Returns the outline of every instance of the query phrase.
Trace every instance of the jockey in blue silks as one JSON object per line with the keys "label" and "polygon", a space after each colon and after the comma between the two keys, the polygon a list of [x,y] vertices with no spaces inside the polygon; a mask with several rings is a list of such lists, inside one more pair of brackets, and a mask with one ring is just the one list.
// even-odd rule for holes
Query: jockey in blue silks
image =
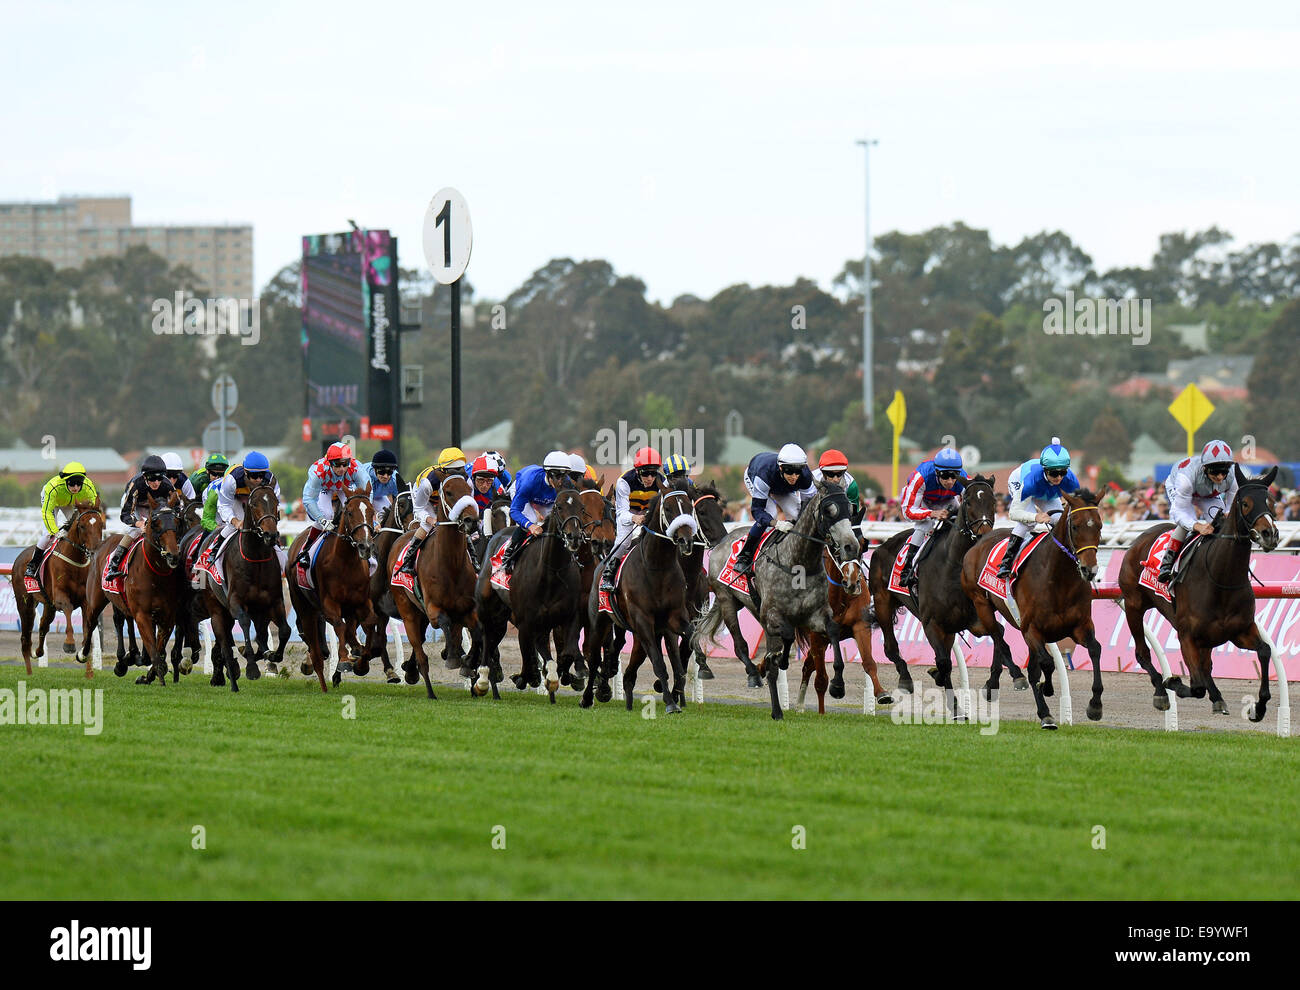
{"label": "jockey in blue silks", "polygon": [[[739,576],[752,573],[754,554],[762,534],[770,525],[781,531],[790,531],[803,505],[816,497],[817,489],[807,462],[807,455],[800,446],[790,443],[783,446],[778,453],[763,452],[752,458],[745,471],[744,484],[751,497],[751,510],[754,520],[734,569]],[[769,499],[787,518],[775,523],[768,507]]]}
{"label": "jockey in blue silks", "polygon": [[904,549],[905,558],[899,582],[906,588],[914,576],[913,567],[917,550],[939,521],[954,517],[967,479],[960,454],[954,448],[946,447],[938,452],[933,459],[922,462],[915,470],[898,497],[904,518],[913,523],[913,532]]}
{"label": "jockey in blue silks", "polygon": [[361,474],[363,482],[369,482],[371,486],[370,499],[377,518],[390,506],[399,492],[405,489],[406,485],[400,475],[395,454],[387,449],[377,451],[371,461],[361,465]]}
{"label": "jockey in blue silks", "polygon": [[1008,494],[1012,501],[1007,515],[1015,524],[997,576],[1009,580],[1014,559],[1032,528],[1046,530],[1054,522],[1049,512],[1062,510],[1062,493],[1072,493],[1081,488],[1077,478],[1069,468],[1071,455],[1061,444],[1058,437],[1053,437],[1051,443],[1042,450],[1039,459],[1026,461],[1009,476],[1008,483]]}
{"label": "jockey in blue silks", "polygon": [[571,462],[568,454],[557,450],[549,453],[541,465],[531,465],[521,469],[515,479],[515,491],[508,514],[516,527],[505,557],[504,567],[505,573],[512,573],[515,554],[528,534],[539,535],[555,501],[559,489],[573,485],[569,477]]}

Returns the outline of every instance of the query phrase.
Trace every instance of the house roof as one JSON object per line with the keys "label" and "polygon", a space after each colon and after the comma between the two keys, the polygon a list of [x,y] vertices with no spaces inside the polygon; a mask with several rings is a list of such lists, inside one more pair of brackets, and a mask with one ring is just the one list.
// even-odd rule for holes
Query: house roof
{"label": "house roof", "polygon": [[764,452],[772,452],[774,449],[740,433],[725,437],[721,454],[718,459],[717,463],[727,466],[746,466],[755,455]]}
{"label": "house roof", "polygon": [[53,458],[47,455],[45,448],[34,448],[20,442],[9,448],[0,449],[0,470],[7,470],[16,474],[48,472],[52,477],[66,462],[77,461],[83,464],[92,476],[97,472],[107,474],[124,472],[130,469],[128,462],[116,451],[108,447],[83,448],[67,447],[55,447]]}
{"label": "house roof", "polygon": [[509,448],[513,426],[513,419],[506,419],[462,439],[461,447],[467,449],[475,449],[505,451]]}

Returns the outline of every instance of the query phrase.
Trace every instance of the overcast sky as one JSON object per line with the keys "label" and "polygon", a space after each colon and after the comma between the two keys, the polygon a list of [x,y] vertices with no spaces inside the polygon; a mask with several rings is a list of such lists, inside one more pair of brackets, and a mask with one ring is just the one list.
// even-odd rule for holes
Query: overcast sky
{"label": "overcast sky", "polygon": [[819,3],[808,0],[734,3],[346,3],[86,4],[0,0],[5,48],[0,78],[5,98],[0,199],[45,199],[72,193],[131,193],[136,223],[245,222],[254,224],[257,285],[297,257],[301,234],[347,229],[347,218],[399,235],[403,266],[422,264],[421,223],[430,196],[443,185],[457,186],[470,204],[475,236],[469,276],[481,296],[502,297],[551,257],[605,258],[664,302],[686,292],[706,297],[733,283],[786,283],[803,274],[827,287],[846,259],[861,256],[864,239],[863,134],[881,140],[872,151],[872,229],[913,231],[961,220],[1005,243],[1042,229],[1064,229],[1103,268],[1148,262],[1161,232],[1220,225],[1242,242],[1286,239],[1300,230],[1300,3]]}

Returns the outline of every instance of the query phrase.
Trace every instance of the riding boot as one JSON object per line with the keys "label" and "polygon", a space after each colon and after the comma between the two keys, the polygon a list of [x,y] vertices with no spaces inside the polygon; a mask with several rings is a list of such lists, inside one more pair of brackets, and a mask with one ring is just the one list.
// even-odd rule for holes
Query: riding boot
{"label": "riding boot", "polygon": [[1009,539],[997,575],[999,579],[1009,580],[1015,558],[1023,543],[1023,538],[1013,534]]}
{"label": "riding boot", "polygon": [[610,553],[602,568],[600,590],[611,592],[615,590],[615,578],[620,560],[621,559]]}
{"label": "riding boot", "polygon": [[113,579],[121,576],[120,567],[127,548],[124,540],[118,543],[113,552],[109,562],[107,578]]}
{"label": "riding boot", "polygon": [[516,527],[504,558],[503,561],[503,569],[505,574],[512,574],[516,556],[527,535],[527,530],[522,527]]}
{"label": "riding boot", "polygon": [[33,554],[26,565],[25,576],[31,578],[36,578],[38,573],[40,563],[45,551],[38,548]]}
{"label": "riding boot", "polygon": [[913,567],[913,562],[915,558],[918,547],[910,543],[905,545],[904,552],[906,556],[899,580],[901,586],[908,588],[916,576]]}
{"label": "riding boot", "polygon": [[1157,580],[1162,583],[1167,584],[1173,579],[1174,564],[1183,545],[1182,541],[1171,539],[1166,547]]}
{"label": "riding boot", "polygon": [[748,576],[753,573],[754,553],[764,529],[760,528],[756,531],[752,527],[733,568],[736,574],[740,576]]}
{"label": "riding boot", "polygon": [[398,574],[407,574],[414,575],[416,569],[417,553],[426,538],[414,537],[407,546],[404,553],[403,562]]}
{"label": "riding boot", "polygon": [[310,551],[316,539],[309,534],[302,547],[298,556],[294,562],[295,566],[308,566],[310,559]]}

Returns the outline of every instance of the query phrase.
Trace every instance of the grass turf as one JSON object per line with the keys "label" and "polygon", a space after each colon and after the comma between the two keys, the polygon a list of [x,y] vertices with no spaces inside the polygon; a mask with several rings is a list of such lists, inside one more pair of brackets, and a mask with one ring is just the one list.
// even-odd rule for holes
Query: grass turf
{"label": "grass turf", "polygon": [[[966,725],[895,725],[886,717],[792,713],[776,724],[762,707],[714,704],[650,720],[613,702],[584,713],[568,688],[554,707],[543,696],[511,690],[493,704],[445,686],[431,703],[421,689],[352,683],[323,697],[313,681],[241,680],[240,694],[214,688],[197,672],[175,686],[146,688],[104,672],[88,683],[78,670],[50,668],[25,679],[21,666],[3,665],[0,687],[103,688],[103,732],[89,737],[77,726],[0,726],[0,898],[1178,898],[1293,898],[1300,894],[1300,847],[1293,840],[1300,798],[1297,741],[1234,733],[1165,733],[1073,726],[1048,734],[1031,723],[1005,721],[993,737]],[[206,849],[192,849],[195,825],[204,827]],[[342,717],[346,695],[354,697],[355,719]],[[492,848],[496,826],[504,827],[505,849]],[[803,826],[806,849],[795,849],[796,826]],[[1096,849],[1095,825],[1104,827],[1105,849]]]}

